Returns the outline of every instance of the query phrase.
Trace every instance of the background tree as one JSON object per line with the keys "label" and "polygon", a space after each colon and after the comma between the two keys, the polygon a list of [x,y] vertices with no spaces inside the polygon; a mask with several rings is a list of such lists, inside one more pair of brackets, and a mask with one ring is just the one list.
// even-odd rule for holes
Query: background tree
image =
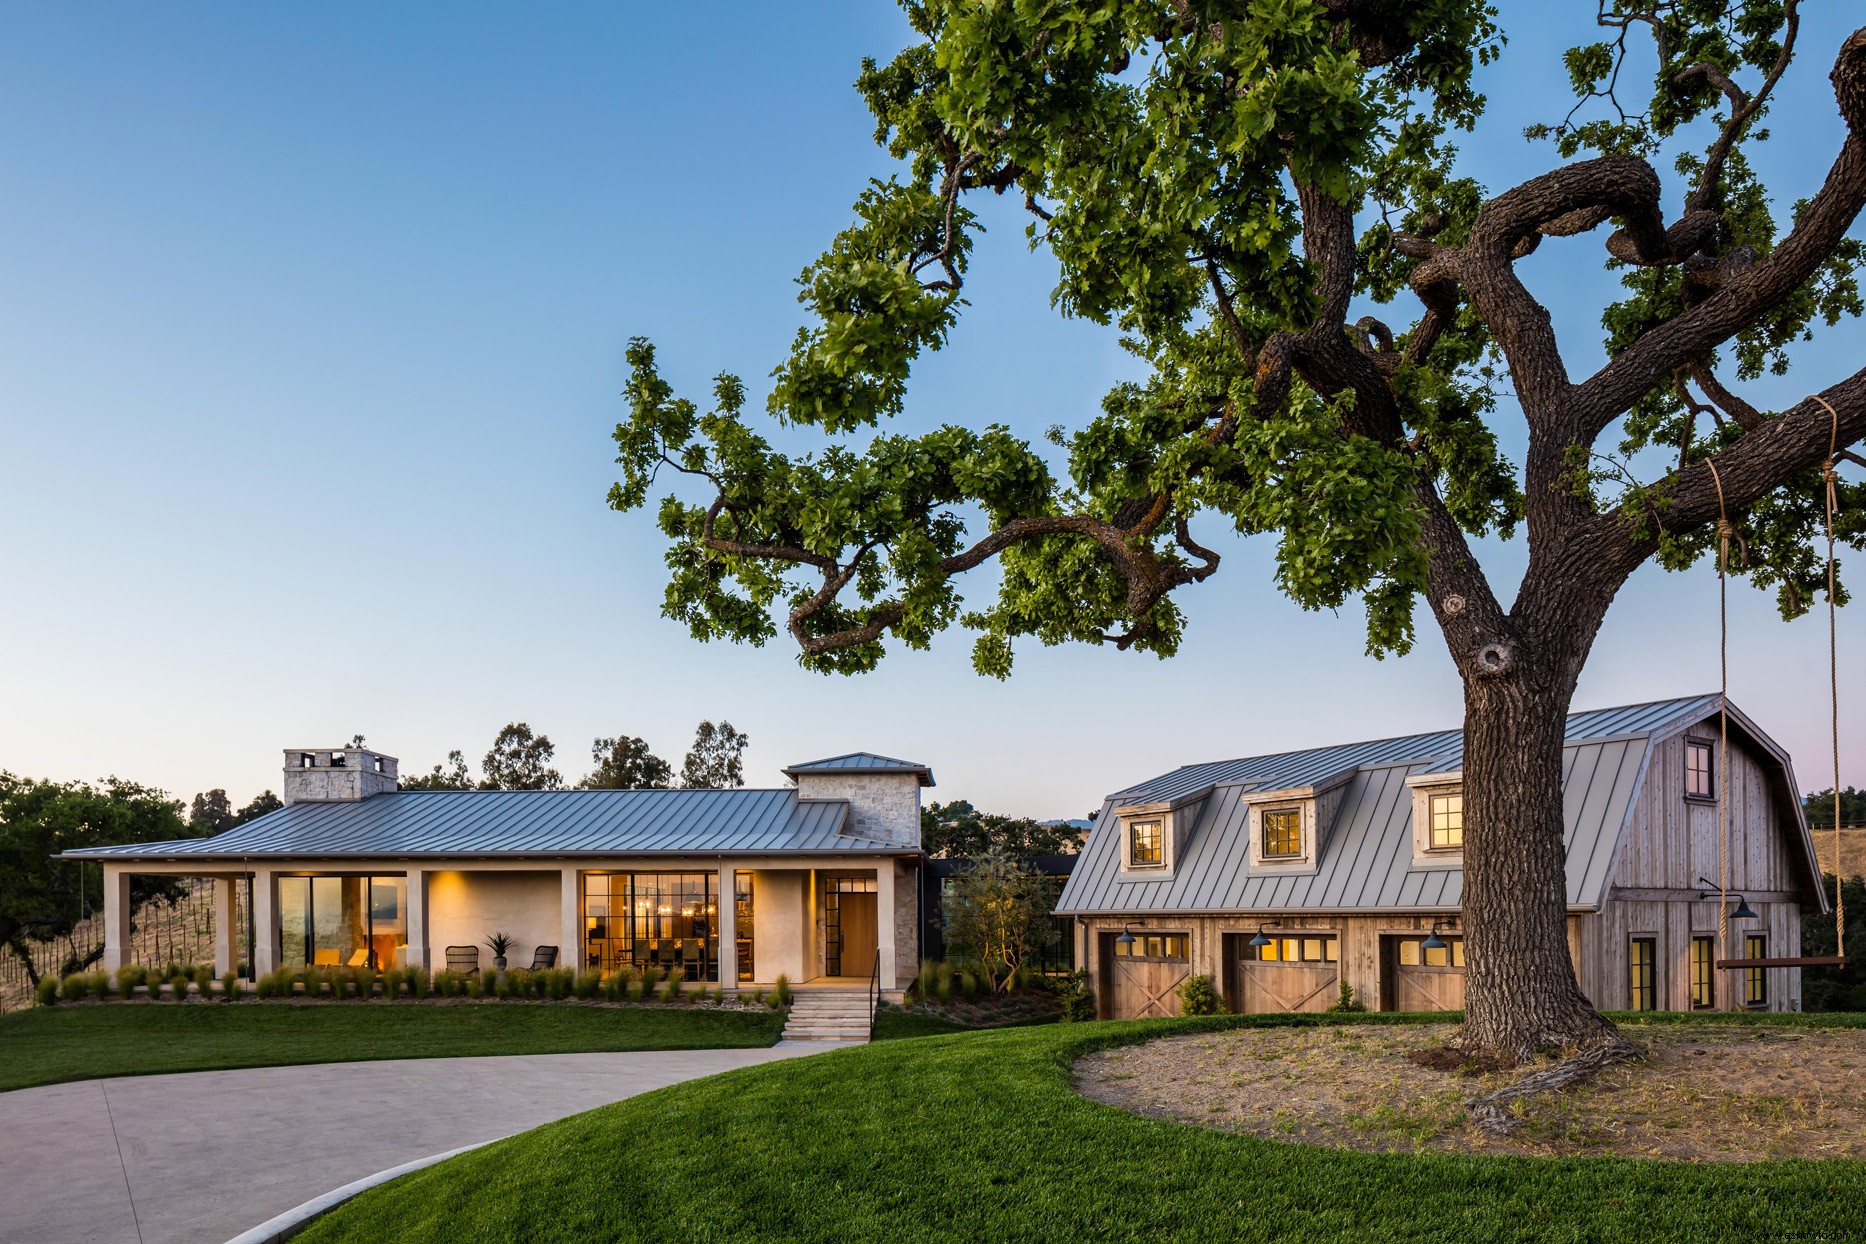
{"label": "background tree", "polygon": [[429,774],[398,778],[398,790],[473,790],[477,785],[471,776],[462,751],[455,748],[448,753],[446,767],[436,764]]}
{"label": "background tree", "polygon": [[1016,857],[1050,854],[1073,854],[1080,850],[1082,832],[1065,824],[1042,824],[1032,819],[978,812],[968,801],[960,800],[944,803],[934,802],[921,811],[922,846],[928,855],[939,858],[969,858],[981,856],[994,849]]}
{"label": "background tree", "polygon": [[710,721],[702,721],[697,728],[694,743],[683,760],[681,781],[682,787],[722,789],[743,787],[742,757],[749,740],[749,735],[735,731],[729,722],[722,720],[716,725]]}
{"label": "background tree", "polygon": [[968,869],[949,879],[942,901],[942,931],[950,958],[979,961],[995,991],[1028,959],[1053,944],[1058,934],[1050,917],[1058,894],[1052,880],[1000,848],[993,847],[974,859]]}
{"label": "background tree", "polygon": [[563,788],[562,774],[548,765],[554,754],[554,746],[547,735],[535,735],[525,722],[508,723],[499,732],[482,762],[481,789],[530,790],[553,790]]}
{"label": "background tree", "polygon": [[225,790],[219,787],[206,792],[198,793],[190,803],[188,818],[189,828],[195,836],[209,836],[220,832],[236,823],[235,813]]}
{"label": "background tree", "polygon": [[[81,948],[71,939],[78,922],[99,910],[104,900],[101,869],[54,858],[61,852],[77,848],[196,837],[197,829],[183,817],[183,805],[159,791],[113,777],[95,787],[81,782],[56,783],[0,772],[0,941],[20,957],[34,986],[44,970],[63,974],[89,967],[103,955],[103,945]],[[133,876],[130,897],[132,915],[153,899],[173,902],[184,892],[181,878]],[[53,941],[66,938],[67,952],[61,963],[34,963],[30,943]]]}
{"label": "background tree", "polygon": [[269,789],[263,791],[247,804],[241,807],[235,815],[232,823],[235,827],[277,810],[284,806],[278,795]]}
{"label": "background tree", "polygon": [[[1850,921],[1847,933],[1847,944],[1844,951],[1837,950],[1837,921],[1835,913],[1831,910],[1825,913],[1803,911],[1801,953],[1808,956],[1830,956],[1843,952],[1851,960],[1845,968],[1825,967],[1803,969],[1803,1008],[1810,1011],[1866,1011],[1866,922]],[[1847,906],[1852,911],[1866,910],[1866,877],[1855,874],[1843,878]],[[1825,873],[1823,883],[1831,908],[1836,896],[1836,877]]]}
{"label": "background tree", "polygon": [[[1834,826],[1834,793],[1832,787],[1807,795],[1804,800],[1804,814],[1811,827]],[[1866,792],[1847,786],[1840,793],[1841,826],[1866,825]]]}
{"label": "background tree", "polygon": [[[1218,532],[1277,535],[1277,586],[1308,609],[1364,600],[1371,653],[1407,650],[1422,599],[1464,683],[1466,1020],[1460,1040],[1471,1052],[1518,1060],[1545,1046],[1628,1048],[1579,991],[1566,949],[1561,778],[1564,716],[1594,638],[1619,587],[1647,560],[1682,569],[1727,539],[1748,552],[1732,569],[1777,590],[1784,615],[1801,614],[1825,587],[1818,550],[1825,463],[1866,433],[1866,370],[1776,412],[1742,394],[1750,379],[1788,368],[1813,327],[1861,314],[1852,226],[1866,197],[1866,30],[1841,41],[1829,76],[1848,131],[1818,190],[1781,224],[1748,155],[1802,33],[1797,1],[1604,3],[1602,41],[1566,53],[1578,101],[1571,114],[1531,133],[1555,144],[1549,171],[1510,188],[1485,187],[1446,140],[1483,119],[1473,71],[1502,50],[1495,12],[1483,0],[982,4],[906,0],[917,42],[857,82],[900,173],[859,193],[852,223],[800,277],[809,322],[773,375],[772,422],[820,428],[825,451],[786,457],[752,426],[739,379],[722,374],[707,413],[661,380],[650,344],[634,340],[612,506],[631,511],[664,482],[686,480],[657,503],[671,574],[664,611],[702,638],[766,642],[784,626],[812,670],[871,670],[889,638],[918,649],[955,622],[974,629],[977,669],[1005,676],[1017,637],[1172,654],[1184,625],[1175,594],[1219,569]],[[1030,240],[1057,261],[1059,311],[1115,326],[1149,372],[1039,450],[1001,424],[900,435],[875,428],[904,409],[911,367],[957,325],[973,238],[998,195],[1028,211]],[[1603,315],[1607,362],[1577,376],[1552,320],[1515,265],[1543,246],[1560,246],[1570,277],[1590,258],[1625,284]],[[1470,541],[1522,532],[1529,555],[1513,602],[1497,594]],[[1866,538],[1866,486],[1832,470],[1842,542]],[[957,577],[996,558],[996,600],[962,614]],[[1502,453],[1495,427],[1520,420],[1528,445],[1519,463]],[[1370,313],[1381,303],[1411,304],[1397,327]]]}
{"label": "background tree", "polygon": [[576,784],[582,789],[663,789],[670,786],[672,773],[669,763],[651,752],[645,740],[630,736],[621,736],[613,738],[597,738],[592,745],[592,757],[598,767]]}

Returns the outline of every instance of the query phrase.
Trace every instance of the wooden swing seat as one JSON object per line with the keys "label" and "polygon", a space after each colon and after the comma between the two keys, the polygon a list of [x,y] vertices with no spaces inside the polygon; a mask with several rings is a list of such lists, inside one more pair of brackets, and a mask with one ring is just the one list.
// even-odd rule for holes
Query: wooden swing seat
{"label": "wooden swing seat", "polygon": [[1717,959],[1714,965],[1720,969],[1799,967],[1824,966],[1846,967],[1850,961],[1847,956],[1828,956],[1776,957],[1729,959]]}

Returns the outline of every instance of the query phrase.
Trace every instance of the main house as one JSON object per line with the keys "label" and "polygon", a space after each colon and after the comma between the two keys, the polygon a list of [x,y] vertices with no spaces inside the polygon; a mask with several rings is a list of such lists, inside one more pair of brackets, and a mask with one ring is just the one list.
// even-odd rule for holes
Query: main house
{"label": "main house", "polygon": [[[1461,730],[1188,766],[1109,795],[1057,906],[1076,922],[1076,961],[1088,968],[1104,1017],[1177,1014],[1179,986],[1193,974],[1210,974],[1234,1012],[1319,1011],[1336,1000],[1343,980],[1370,1010],[1440,1010],[1464,1004]],[[1735,707],[1708,696],[1574,714],[1566,725],[1564,791],[1569,948],[1582,990],[1602,1009],[1800,1009],[1799,967],[1716,968],[1717,959],[1797,957],[1802,910],[1825,911],[1825,896],[1788,755]],[[1726,945],[1719,949],[1720,797],[1727,803],[1730,907]],[[1730,727],[1726,773],[1718,767],[1723,716]]]}
{"label": "main house", "polygon": [[[106,967],[122,965],[128,944],[130,876],[152,874],[212,877],[216,886],[217,971],[247,960],[261,975],[283,965],[488,965],[487,937],[506,932],[516,966],[546,960],[581,969],[682,968],[687,977],[730,987],[843,980],[893,991],[909,983],[916,968],[921,789],[934,785],[928,766],[860,752],[788,767],[789,788],[708,790],[401,791],[395,757],[360,747],[286,750],[281,809],[213,837],[71,851],[64,858],[101,863],[105,882]],[[240,889],[248,894],[246,929],[236,916]]]}

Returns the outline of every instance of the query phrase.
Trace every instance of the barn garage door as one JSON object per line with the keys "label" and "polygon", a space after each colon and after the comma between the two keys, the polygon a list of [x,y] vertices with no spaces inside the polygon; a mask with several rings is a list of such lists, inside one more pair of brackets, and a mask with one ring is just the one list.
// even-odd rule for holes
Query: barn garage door
{"label": "barn garage door", "polygon": [[1462,1010],[1465,998],[1465,963],[1462,937],[1443,937],[1448,946],[1430,949],[1423,947],[1421,937],[1389,937],[1385,938],[1388,988],[1385,1009],[1404,1011]]}
{"label": "barn garage door", "polygon": [[1271,1013],[1324,1010],[1338,996],[1339,962],[1339,940],[1335,933],[1314,933],[1300,936],[1272,938],[1266,947],[1254,947],[1239,937],[1240,957],[1236,967],[1240,1010],[1251,1013]]}
{"label": "barn garage door", "polygon": [[1177,991],[1190,974],[1187,934],[1181,933],[1135,933],[1132,946],[1119,945],[1116,934],[1102,934],[1103,1012],[1109,1018],[1135,1018],[1179,1015],[1182,1004]]}

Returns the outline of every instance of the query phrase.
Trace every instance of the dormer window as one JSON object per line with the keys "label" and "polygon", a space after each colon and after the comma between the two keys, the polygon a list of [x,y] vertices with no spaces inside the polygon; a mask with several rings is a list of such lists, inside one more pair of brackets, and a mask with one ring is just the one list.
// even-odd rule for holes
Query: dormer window
{"label": "dormer window", "polygon": [[1431,794],[1429,802],[1430,835],[1429,846],[1433,851],[1461,849],[1463,844],[1463,803],[1461,790]]}
{"label": "dormer window", "polygon": [[1163,868],[1165,863],[1162,822],[1158,820],[1132,821],[1128,826],[1128,866],[1135,869],[1150,868]]}
{"label": "dormer window", "polygon": [[1265,810],[1261,815],[1262,855],[1264,859],[1295,858],[1303,854],[1302,813],[1300,806]]}

